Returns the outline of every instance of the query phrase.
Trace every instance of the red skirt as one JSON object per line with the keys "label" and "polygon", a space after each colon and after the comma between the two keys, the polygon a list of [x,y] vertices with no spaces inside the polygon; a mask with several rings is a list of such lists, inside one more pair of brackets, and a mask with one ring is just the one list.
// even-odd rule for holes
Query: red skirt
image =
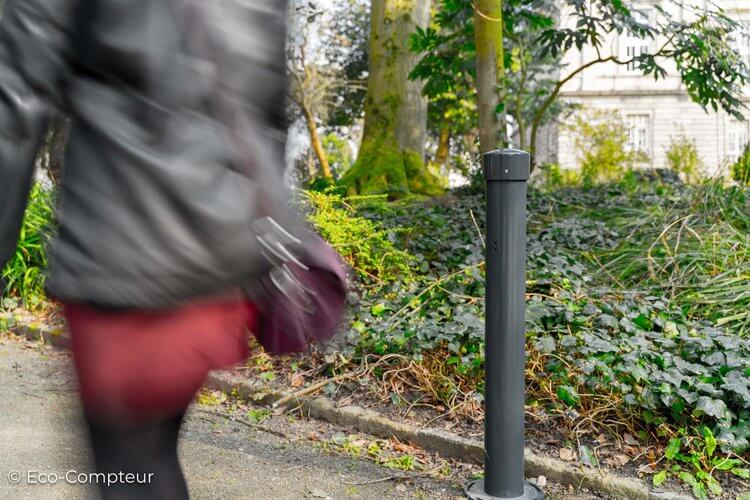
{"label": "red skirt", "polygon": [[228,299],[197,301],[171,310],[159,311],[110,311],[79,304],[64,304],[64,311],[72,338],[72,345],[81,398],[86,416],[111,425],[131,425],[170,417],[184,411],[204,382],[209,371],[231,367],[248,357],[248,326],[257,322],[257,311],[243,299],[233,297]]}

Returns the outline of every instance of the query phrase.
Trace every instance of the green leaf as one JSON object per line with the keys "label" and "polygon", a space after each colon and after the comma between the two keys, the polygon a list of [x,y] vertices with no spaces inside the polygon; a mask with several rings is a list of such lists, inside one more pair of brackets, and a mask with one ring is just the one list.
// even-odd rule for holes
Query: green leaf
{"label": "green leaf", "polygon": [[734,468],[730,470],[733,474],[744,479],[750,479],[750,469],[744,468]]}
{"label": "green leaf", "polygon": [[732,459],[725,457],[718,457],[713,460],[712,465],[714,469],[721,471],[725,471],[729,470],[742,463],[739,459]]}
{"label": "green leaf", "polygon": [[549,336],[545,336],[538,339],[534,345],[534,349],[541,353],[545,353],[547,354],[555,352],[556,348],[556,344],[554,338]]}
{"label": "green leaf", "polygon": [[705,444],[706,453],[709,457],[713,456],[715,450],[717,445],[717,442],[712,432],[708,427],[704,427],[703,432]]}
{"label": "green leaf", "polygon": [[694,475],[688,472],[682,471],[678,475],[682,481],[691,486],[692,486],[693,494],[698,500],[707,500],[708,496],[706,488],[702,483],[698,481]]}
{"label": "green leaf", "polygon": [[663,484],[667,477],[667,470],[663,470],[654,475],[652,480],[655,487],[658,487]]}
{"label": "green leaf", "polygon": [[678,473],[678,477],[685,483],[691,486],[696,486],[694,485],[700,484],[699,483],[696,477],[692,474],[688,472],[684,471]]}
{"label": "green leaf", "polygon": [[680,451],[681,444],[681,440],[675,437],[671,439],[668,445],[665,450],[665,454],[666,458],[670,459],[674,459]]}
{"label": "green leaf", "polygon": [[374,305],[372,307],[371,311],[374,316],[382,316],[383,314],[387,309],[388,308],[386,304],[381,302]]}
{"label": "green leaf", "polygon": [[566,404],[569,406],[576,406],[579,401],[580,397],[576,390],[572,387],[567,385],[562,385],[558,387],[556,392],[558,397]]}
{"label": "green leaf", "polygon": [[709,491],[715,495],[721,495],[723,491],[721,486],[716,479],[711,476],[710,475],[706,481]]}
{"label": "green leaf", "polygon": [[584,465],[590,467],[598,467],[598,461],[594,453],[586,446],[582,445],[583,446],[579,446],[579,452],[580,462]]}
{"label": "green leaf", "polygon": [[728,410],[726,404],[721,399],[715,399],[705,396],[699,397],[694,413],[698,416],[705,415],[719,419],[723,419],[726,417]]}
{"label": "green leaf", "polygon": [[644,314],[640,314],[640,315],[633,319],[633,323],[637,325],[640,328],[645,331],[651,331],[653,328],[653,324],[651,320]]}
{"label": "green leaf", "polygon": [[708,500],[708,494],[706,488],[703,484],[704,483],[698,483],[692,486],[693,494],[698,500]]}

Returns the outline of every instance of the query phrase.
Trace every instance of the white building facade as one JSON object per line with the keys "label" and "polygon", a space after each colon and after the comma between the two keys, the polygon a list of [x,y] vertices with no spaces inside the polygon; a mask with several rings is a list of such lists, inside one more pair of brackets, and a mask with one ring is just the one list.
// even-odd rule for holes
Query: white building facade
{"label": "white building facade", "polygon": [[[649,158],[644,166],[661,168],[667,166],[666,151],[673,139],[684,134],[695,142],[707,175],[713,175],[725,172],[728,166],[742,151],[749,138],[750,122],[737,120],[724,112],[706,111],[691,100],[673,65],[665,65],[668,73],[666,78],[656,80],[651,76],[644,76],[633,66],[605,62],[593,65],[578,74],[565,84],[561,90],[560,99],[581,105],[582,110],[608,110],[619,113],[628,131],[628,147],[643,152]],[[565,168],[578,167],[578,159],[570,132],[558,122],[540,128],[537,140],[537,160],[539,164],[547,162],[556,163]],[[605,40],[601,55],[615,55],[623,61],[643,52],[657,49],[662,40],[643,40],[624,32],[620,35],[614,34]],[[586,47],[581,51],[573,49],[565,54],[561,74],[565,75],[586,63],[598,57],[594,48]],[[750,0],[718,0],[718,4],[729,15],[750,24]],[[750,33],[741,31],[733,36],[732,45],[744,57],[746,64],[750,64]],[[652,0],[631,4],[649,16],[657,14]],[[674,16],[688,15],[678,7],[662,4]],[[750,92],[744,99],[750,107]],[[570,22],[563,13],[562,23]]]}

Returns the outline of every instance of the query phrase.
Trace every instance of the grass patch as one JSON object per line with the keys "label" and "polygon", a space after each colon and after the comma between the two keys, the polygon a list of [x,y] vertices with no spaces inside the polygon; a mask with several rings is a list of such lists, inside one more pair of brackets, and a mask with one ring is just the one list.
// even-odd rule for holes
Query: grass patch
{"label": "grass patch", "polygon": [[0,290],[5,297],[20,300],[26,309],[35,310],[44,306],[46,298],[44,288],[46,278],[47,260],[46,244],[54,226],[54,192],[44,187],[39,182],[33,185],[20,232],[16,251],[13,257],[2,271],[1,275],[6,285],[5,290]]}

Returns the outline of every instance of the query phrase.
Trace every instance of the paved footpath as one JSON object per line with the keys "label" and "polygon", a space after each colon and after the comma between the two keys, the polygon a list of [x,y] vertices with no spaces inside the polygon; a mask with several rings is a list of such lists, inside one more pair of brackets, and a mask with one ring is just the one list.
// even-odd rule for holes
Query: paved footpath
{"label": "paved footpath", "polygon": [[[305,420],[286,423],[287,428],[278,429],[283,436],[246,427],[230,420],[221,412],[196,409],[189,416],[183,432],[180,454],[193,498],[204,499],[390,498],[421,498],[438,499],[461,498],[460,491],[449,480],[421,479],[401,483],[383,479],[393,476],[393,472],[369,461],[323,451],[307,440],[297,439],[321,424]],[[67,471],[92,472],[86,440],[82,436],[74,382],[70,374],[70,360],[66,353],[14,337],[0,335],[0,486],[0,499],[74,499],[97,498],[96,491],[90,486],[67,483],[65,475]],[[46,478],[53,478],[58,475],[57,483],[52,485],[38,484]],[[19,477],[20,484],[12,484]]]}

